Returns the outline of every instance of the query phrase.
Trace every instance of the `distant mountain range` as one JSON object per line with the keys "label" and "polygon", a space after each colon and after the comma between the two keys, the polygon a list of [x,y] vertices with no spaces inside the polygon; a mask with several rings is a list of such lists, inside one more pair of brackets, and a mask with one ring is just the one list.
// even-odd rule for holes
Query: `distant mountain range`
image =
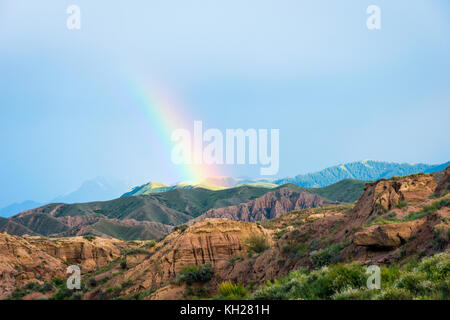
{"label": "distant mountain range", "polygon": [[323,187],[335,183],[344,179],[354,179],[366,181],[374,181],[383,178],[390,178],[394,176],[402,176],[421,172],[426,173],[431,173],[444,170],[450,163],[450,162],[436,165],[419,164],[397,163],[385,162],[370,160],[362,160],[364,161],[355,162],[331,167],[318,172],[302,175],[298,175],[292,178],[277,179],[274,183],[279,185],[288,183],[292,183],[304,187]]}
{"label": "distant mountain range", "polygon": [[59,196],[49,201],[42,203],[34,201],[28,200],[21,203],[14,203],[5,207],[0,209],[0,217],[9,217],[24,211],[37,208],[48,203],[75,203],[97,201],[105,201],[117,198],[127,189],[125,183],[111,178],[103,177],[97,177],[97,178],[85,181],[79,188],[72,192],[65,195]]}
{"label": "distant mountain range", "polygon": [[[166,192],[174,190],[204,189],[214,191],[222,190],[233,187],[244,186],[268,189],[274,189],[281,185],[291,183],[304,188],[317,188],[329,186],[346,179],[369,181],[417,173],[431,173],[444,170],[450,162],[435,165],[398,163],[385,162],[370,160],[356,162],[334,166],[317,172],[280,179],[256,179],[225,177],[214,177],[208,178],[199,184],[180,183],[175,185],[168,185],[158,182],[151,182],[134,188],[128,192],[124,193],[127,188],[124,183],[110,178],[100,177],[84,182],[76,191],[56,198],[46,203],[80,203],[111,200],[120,197],[143,195]],[[44,205],[45,204],[34,201],[27,201],[20,203],[14,203],[0,210],[0,217],[8,217],[18,213]]]}
{"label": "distant mountain range", "polygon": [[26,201],[19,203],[14,203],[5,207],[0,209],[0,217],[8,217],[13,215],[27,210],[36,208],[43,205],[42,203],[34,202],[36,201],[32,201],[28,200],[30,201]]}
{"label": "distant mountain range", "polygon": [[82,202],[101,201],[105,201],[114,199],[120,196],[127,188],[124,182],[116,180],[111,178],[103,177],[97,177],[97,178],[85,181],[78,189],[70,193],[56,198],[49,202],[56,203],[77,203]]}
{"label": "distant mountain range", "polygon": [[390,178],[394,176],[402,176],[421,172],[426,173],[431,173],[444,170],[450,163],[450,162],[436,165],[383,162],[371,160],[364,160],[362,161],[339,165],[327,168],[318,172],[279,179],[272,179],[268,178],[256,179],[225,177],[210,177],[198,184],[193,184],[185,183],[169,186],[159,182],[151,182],[134,188],[121,196],[128,196],[149,194],[169,191],[175,189],[185,189],[202,188],[210,190],[215,190],[246,185],[249,186],[267,188],[275,188],[281,185],[292,183],[301,187],[310,188],[317,188],[329,186],[345,179],[351,179],[365,181],[374,181],[383,178]]}

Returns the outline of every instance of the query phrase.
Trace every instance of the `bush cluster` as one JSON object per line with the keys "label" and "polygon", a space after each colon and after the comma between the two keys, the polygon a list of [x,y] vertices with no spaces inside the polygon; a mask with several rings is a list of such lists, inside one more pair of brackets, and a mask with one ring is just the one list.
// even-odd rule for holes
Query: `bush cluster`
{"label": "bush cluster", "polygon": [[334,244],[320,250],[311,252],[310,257],[311,262],[313,267],[315,268],[319,268],[330,264],[334,264],[341,261],[341,256],[340,251],[342,250],[342,246],[339,244]]}
{"label": "bush cluster", "polygon": [[269,244],[266,236],[262,235],[255,235],[246,239],[246,244],[248,245],[248,249],[249,253],[261,253],[269,248]]}
{"label": "bush cluster", "polygon": [[237,299],[241,299],[247,296],[247,291],[243,284],[240,282],[237,284],[233,284],[232,282],[228,281],[220,284],[218,288],[222,298],[227,299],[235,300]]}
{"label": "bush cluster", "polygon": [[210,264],[208,264],[201,266],[189,266],[184,268],[177,274],[176,279],[176,283],[180,284],[182,283],[186,283],[190,285],[197,282],[205,282],[210,281],[214,274],[214,270]]}
{"label": "bush cluster", "polygon": [[366,267],[358,263],[344,264],[340,263],[309,272],[305,269],[298,270],[281,279],[270,282],[258,288],[253,294],[251,298],[268,300],[287,299],[324,299],[347,300],[366,300],[370,299],[379,300],[426,299],[441,299],[446,300],[450,299],[450,253],[440,253],[425,259],[418,263],[411,262],[401,268],[395,265],[381,268],[381,289],[368,289],[366,284],[369,274],[366,273]]}

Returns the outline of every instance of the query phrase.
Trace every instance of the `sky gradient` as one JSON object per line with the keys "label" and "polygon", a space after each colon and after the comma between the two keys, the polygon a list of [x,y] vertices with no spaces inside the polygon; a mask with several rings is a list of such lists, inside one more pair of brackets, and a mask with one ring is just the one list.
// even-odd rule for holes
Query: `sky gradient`
{"label": "sky gradient", "polygon": [[[280,177],[316,171],[332,165],[366,159],[400,162],[442,163],[450,159],[448,124],[450,117],[450,3],[446,0],[344,1],[254,0],[245,1],[173,0],[121,1],[117,3],[101,0],[42,1],[2,0],[0,4],[0,169],[0,206],[23,200],[46,201],[77,188],[83,181],[98,176],[108,176],[136,185],[152,180],[172,183],[185,179],[182,171],[170,162],[169,127],[201,120],[206,128],[249,128],[280,129]],[[258,177],[260,166],[223,166],[212,171],[225,175]],[[366,8],[373,4],[381,6],[382,28],[375,31],[366,29]],[[68,30],[66,8],[74,3],[81,8],[81,30]],[[161,127],[169,112],[177,119]]]}

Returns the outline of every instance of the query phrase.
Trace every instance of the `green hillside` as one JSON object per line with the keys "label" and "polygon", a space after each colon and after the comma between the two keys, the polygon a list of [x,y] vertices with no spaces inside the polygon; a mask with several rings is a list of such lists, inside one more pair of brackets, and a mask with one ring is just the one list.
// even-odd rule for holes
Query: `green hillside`
{"label": "green hillside", "polygon": [[305,188],[291,183],[279,187],[273,190],[277,190],[281,188],[287,187],[292,190],[298,192],[307,192],[319,195],[320,196],[331,201],[342,202],[353,202],[359,199],[362,194],[364,189],[365,183],[364,181],[349,179],[347,179],[326,187],[320,188]]}

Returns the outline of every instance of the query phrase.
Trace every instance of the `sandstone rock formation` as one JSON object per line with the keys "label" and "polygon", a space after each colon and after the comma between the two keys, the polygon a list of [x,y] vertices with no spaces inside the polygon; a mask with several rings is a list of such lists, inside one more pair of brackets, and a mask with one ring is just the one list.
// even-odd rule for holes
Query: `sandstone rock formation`
{"label": "sandstone rock formation", "polygon": [[0,236],[0,299],[6,298],[15,288],[19,288],[29,281],[37,279],[41,281],[48,281],[54,278],[63,276],[66,268],[62,260],[54,257],[43,251],[42,251],[24,238],[3,233]]}
{"label": "sandstone rock formation", "polygon": [[122,241],[115,239],[109,239],[97,238],[90,240],[80,237],[63,238],[42,240],[37,237],[26,237],[27,241],[32,245],[51,256],[70,264],[74,264],[79,266],[83,272],[88,272],[99,268],[105,265],[111,261],[119,257],[126,245]]}
{"label": "sandstone rock formation", "polygon": [[82,274],[102,267],[113,260],[120,256],[122,250],[128,248],[131,244],[115,239],[94,239],[88,240],[81,237],[54,239],[26,236],[23,237],[0,233],[0,299],[5,298],[15,289],[21,287],[30,281],[41,283],[60,277],[65,277],[68,264],[73,264],[78,265],[81,269]]}
{"label": "sandstone rock formation", "polygon": [[388,180],[384,179],[374,182],[367,183],[362,196],[357,202],[351,214],[353,223],[360,225],[364,223],[372,216],[376,216],[381,215],[397,207],[400,202],[415,205],[420,204],[425,201],[435,192],[437,185],[436,181],[432,175],[417,174],[398,178],[393,178]]}
{"label": "sandstone rock formation", "polygon": [[440,179],[437,187],[435,191],[435,194],[438,196],[443,195],[443,193],[448,192],[450,192],[450,167],[449,165],[446,169],[444,174],[441,175],[444,176]]}
{"label": "sandstone rock formation", "polygon": [[419,228],[425,224],[425,219],[419,219],[421,220],[382,225],[375,225],[355,234],[354,239],[354,244],[361,246],[388,247],[395,247],[405,243]]}
{"label": "sandstone rock formation", "polygon": [[258,198],[239,205],[215,209],[211,209],[197,218],[189,222],[189,224],[208,218],[226,218],[231,220],[252,222],[270,219],[278,217],[290,211],[321,206],[329,202],[323,198],[317,195],[305,192],[298,193],[286,188],[282,188],[276,191],[268,193]]}
{"label": "sandstone rock formation", "polygon": [[181,269],[188,266],[211,264],[217,273],[227,265],[230,258],[238,256],[245,256],[248,250],[248,246],[246,240],[254,236],[266,237],[269,243],[271,240],[268,231],[259,225],[253,223],[232,221],[225,219],[206,219],[188,228],[184,231],[176,231],[165,238],[159,246],[155,248],[155,253],[140,264],[111,281],[111,285],[116,285],[126,281],[141,279],[138,285],[130,287],[127,292],[132,293],[144,289],[155,289],[174,278]]}

